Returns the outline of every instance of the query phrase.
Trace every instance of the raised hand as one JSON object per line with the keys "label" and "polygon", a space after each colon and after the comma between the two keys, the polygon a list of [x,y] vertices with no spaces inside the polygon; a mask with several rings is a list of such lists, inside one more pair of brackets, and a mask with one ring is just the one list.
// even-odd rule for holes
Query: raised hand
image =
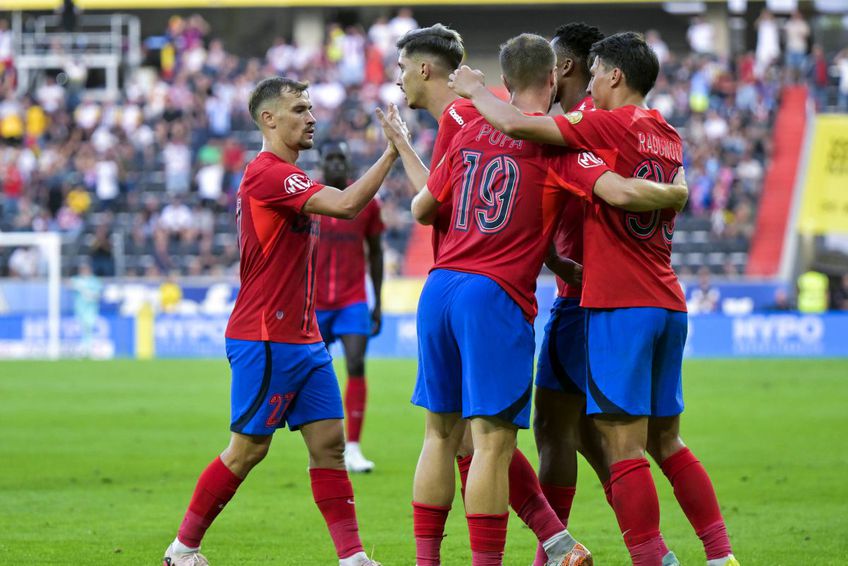
{"label": "raised hand", "polygon": [[397,107],[391,103],[386,113],[378,108],[376,112],[384,133],[391,144],[396,148],[409,143],[409,132],[405,124],[399,115]]}
{"label": "raised hand", "polygon": [[485,87],[485,77],[482,71],[472,69],[466,65],[462,65],[461,67],[452,73],[449,77],[448,86],[460,96],[467,98],[471,98],[473,91],[478,88]]}

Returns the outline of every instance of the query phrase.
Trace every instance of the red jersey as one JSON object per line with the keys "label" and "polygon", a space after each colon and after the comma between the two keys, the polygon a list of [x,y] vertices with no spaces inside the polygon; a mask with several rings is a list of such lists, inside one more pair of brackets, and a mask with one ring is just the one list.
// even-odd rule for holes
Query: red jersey
{"label": "red jersey", "polygon": [[376,200],[372,200],[354,219],[348,220],[322,216],[320,222],[320,240],[317,253],[317,291],[316,310],[331,310],[343,308],[352,304],[366,301],[364,244],[366,239],[382,233],[385,229],[380,216],[380,206]]}
{"label": "red jersey", "polygon": [[[584,230],[584,265],[582,306],[592,308],[656,307],[686,312],[686,305],[683,292],[671,265],[671,246],[676,212],[670,209],[641,213],[631,213],[609,205],[585,192],[583,196],[590,202],[586,212]],[[660,182],[671,182],[682,164],[682,143],[678,134],[657,111],[640,108],[631,105],[608,111],[573,112],[554,118],[568,147],[592,150],[622,176],[644,178]]]}
{"label": "red jersey", "polygon": [[[581,264],[583,263],[583,220],[585,203],[577,197],[571,197],[566,200],[560,220],[553,237],[554,246],[558,255],[572,260]],[[559,297],[574,298],[581,298],[581,286],[569,285],[557,275],[556,282]],[[588,96],[570,110],[573,112],[595,109],[592,97]]]}
{"label": "red jersey", "polygon": [[320,226],[316,215],[302,213],[302,209],[311,196],[325,187],[313,181],[300,169],[269,152],[262,152],[247,165],[238,193],[237,208],[237,224],[239,233],[241,285],[225,336],[234,339],[304,344],[322,341],[315,316],[315,252]]}
{"label": "red jersey", "polygon": [[559,148],[509,138],[480,117],[466,125],[456,137],[444,160],[432,172],[427,186],[438,202],[444,202],[450,194],[452,209],[450,228],[441,245],[434,269],[442,268],[485,275],[499,284],[519,305],[527,318],[532,321],[538,312],[535,296],[536,281],[568,190],[591,195],[596,179],[609,170],[603,162],[590,153],[564,152]]}
{"label": "red jersey", "polygon": [[[439,164],[456,136],[466,124],[481,116],[471,101],[463,98],[457,98],[446,107],[439,120],[438,130],[432,153],[430,167],[431,171]],[[451,211],[449,206],[443,206],[438,209],[433,221],[431,237],[434,261],[438,259],[438,251],[441,243],[450,228]]]}

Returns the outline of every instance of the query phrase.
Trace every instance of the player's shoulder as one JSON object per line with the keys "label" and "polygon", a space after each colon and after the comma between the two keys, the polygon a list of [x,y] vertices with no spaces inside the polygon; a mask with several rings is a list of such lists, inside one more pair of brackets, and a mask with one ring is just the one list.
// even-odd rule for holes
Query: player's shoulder
{"label": "player's shoulder", "polygon": [[649,123],[659,133],[665,134],[666,136],[680,138],[679,134],[676,129],[667,122],[661,112],[655,109],[649,109],[634,107],[630,107],[633,111],[634,119],[644,123]]}
{"label": "player's shoulder", "polygon": [[285,161],[270,152],[261,152],[248,166],[246,175],[252,182],[248,186],[282,185],[289,195],[309,188],[314,182],[305,171],[296,165]]}
{"label": "player's shoulder", "polygon": [[472,120],[480,116],[479,112],[470,100],[462,98],[457,98],[448,105],[443,113],[440,126],[442,128],[447,127],[454,131],[465,127]]}

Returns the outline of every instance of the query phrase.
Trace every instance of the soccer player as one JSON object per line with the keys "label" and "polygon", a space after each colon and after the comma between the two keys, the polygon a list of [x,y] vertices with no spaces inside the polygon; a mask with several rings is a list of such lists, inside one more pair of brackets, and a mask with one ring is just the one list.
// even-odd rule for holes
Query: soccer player
{"label": "soccer player", "polygon": [[[587,410],[600,430],[609,467],[612,504],[634,565],[661,565],[666,550],[659,529],[659,506],[645,451],[653,457],[672,484],[676,498],[704,546],[708,566],[737,566],[712,484],[703,466],[683,443],[678,432],[682,410],[682,359],[687,330],[686,302],[670,260],[675,213],[672,209],[637,215],[615,210],[586,194],[589,205],[585,219],[583,306],[589,309],[587,328]],[[593,44],[590,91],[598,111],[578,111],[554,118],[526,116],[488,94],[481,74],[465,67],[454,76],[453,87],[471,99],[486,118],[510,136],[594,151],[623,175],[660,180],[673,178],[682,165],[682,144],[678,133],[655,111],[646,109],[645,98],[655,83],[659,67],[656,56],[640,35],[626,31]]]}
{"label": "soccer player", "polygon": [[[381,235],[384,230],[378,200],[372,200],[361,213],[351,220],[322,216],[318,249],[316,314],[321,334],[328,347],[339,337],[343,346],[348,378],[344,397],[346,433],[345,462],[348,471],[361,473],[373,471],[374,463],[363,456],[360,445],[366,405],[365,354],[369,336],[379,334],[381,323],[381,293],[383,274],[383,257]],[[323,181],[332,186],[345,186],[351,177],[351,166],[348,148],[344,142],[327,143],[322,149]],[[365,280],[365,246],[368,250],[368,265],[375,298],[374,309],[369,313],[366,297]]]}
{"label": "soccer player", "polygon": [[163,566],[201,566],[209,563],[199,552],[204,533],[231,498],[252,468],[266,456],[276,429],[288,425],[291,430],[300,430],[309,452],[309,471],[314,499],[327,524],[341,566],[375,565],[364,552],[359,536],[352,489],[344,464],[343,410],[340,393],[329,355],[322,341],[315,315],[316,246],[320,225],[316,214],[351,219],[365,208],[383,182],[398,154],[392,143],[365,174],[344,191],[314,182],[295,164],[301,150],[312,148],[315,125],[307,84],[280,77],[262,80],[251,93],[248,110],[263,135],[263,149],[247,166],[238,195],[236,216],[239,236],[241,287],[226,332],[227,357],[232,368],[230,445],[203,470],[176,538],[166,550]]}
{"label": "soccer player", "polygon": [[[419,372],[413,402],[427,409],[425,442],[415,475],[414,505],[446,514],[454,494],[452,463],[466,428],[463,419],[470,419],[474,448],[465,499],[474,565],[501,564],[506,534],[509,466],[514,453],[517,428],[528,428],[534,347],[532,321],[536,314],[535,281],[550,242],[550,236],[567,190],[590,193],[641,211],[669,205],[681,205],[687,193],[684,185],[672,186],[622,179],[591,153],[552,152],[543,146],[511,140],[479,117],[465,126],[413,201],[413,216],[422,223],[429,223],[447,195],[451,193],[452,211],[451,223],[421,297],[418,310]],[[516,106],[526,112],[547,113],[554,96],[554,52],[545,39],[525,33],[505,43],[500,52],[504,81]],[[400,127],[393,132],[383,127],[398,148],[410,178],[419,179],[423,168]],[[591,555],[565,532],[570,551],[549,564],[591,564]],[[441,533],[436,533],[428,556],[422,557],[422,544],[417,535],[419,564],[438,564]]]}
{"label": "soccer player", "polygon": [[[448,86],[448,75],[461,64],[465,53],[461,37],[457,32],[440,24],[410,31],[397,42],[399,75],[398,85],[404,93],[410,108],[427,110],[438,122],[438,131],[431,157],[431,164],[435,166],[441,161],[450,143],[463,127],[479,115],[472,103],[456,95]],[[509,469],[510,504],[519,516],[537,536],[540,546],[555,557],[565,555],[569,549],[564,527],[559,522],[544,496],[532,466],[517,447]],[[424,566],[432,548],[438,550],[449,508],[436,508],[414,502],[414,528],[418,545],[419,566]],[[433,219],[431,237],[434,261],[438,258],[441,243],[450,229],[451,207],[445,204],[437,209]],[[468,428],[457,456],[457,461],[463,494],[472,460],[473,446]],[[406,168],[415,189],[425,186],[429,172],[415,154],[407,154],[408,164]],[[570,269],[571,265],[563,265],[564,270]]]}
{"label": "soccer player", "polygon": [[[539,479],[543,493],[563,524],[567,527],[577,482],[577,450],[581,451],[597,473],[602,484],[608,480],[608,471],[604,463],[597,431],[585,413],[586,397],[585,311],[580,306],[581,284],[569,284],[557,275],[556,279],[558,294],[546,327],[537,365],[533,428],[539,457]],[[556,54],[557,95],[556,100],[564,112],[593,109],[592,99],[586,92],[590,77],[588,57],[592,44],[605,37],[597,28],[583,23],[571,23],[558,27],[551,42]],[[554,257],[568,258],[579,264],[583,263],[583,202],[576,197],[567,200],[553,237]],[[547,558],[544,548],[540,543],[533,566],[543,566]]]}

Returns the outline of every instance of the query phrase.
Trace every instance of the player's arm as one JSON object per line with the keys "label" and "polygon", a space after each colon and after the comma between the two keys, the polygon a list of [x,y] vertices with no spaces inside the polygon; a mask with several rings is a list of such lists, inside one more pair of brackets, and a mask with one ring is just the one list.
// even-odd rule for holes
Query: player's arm
{"label": "player's arm", "polygon": [[549,247],[548,253],[545,259],[545,264],[554,274],[558,276],[568,284],[579,287],[582,283],[583,266],[571,259],[560,256],[556,251],[555,247],[552,243]]}
{"label": "player's arm", "polygon": [[376,336],[380,332],[382,323],[381,298],[381,294],[383,279],[383,254],[381,233],[367,236],[366,242],[368,255],[369,270],[374,290],[375,303],[372,312],[372,336]]}
{"label": "player's arm", "polygon": [[381,110],[377,108],[377,115],[380,120],[383,130],[387,138],[397,149],[406,174],[415,189],[419,189],[425,185],[430,173],[410,143],[408,128],[401,118],[396,105],[390,104],[388,113],[384,114]]}
{"label": "player's arm", "polygon": [[483,73],[463,65],[450,76],[449,86],[458,94],[470,100],[485,119],[497,129],[513,139],[524,139],[537,142],[555,145],[565,145],[561,132],[553,119],[546,116],[528,116],[510,104],[497,98],[485,85]]}
{"label": "player's arm", "polygon": [[334,187],[326,186],[309,198],[302,210],[307,213],[314,213],[338,218],[351,219],[357,216],[374,197],[385,179],[398,155],[397,149],[390,143],[377,162],[372,165],[361,178],[353,183],[344,190],[340,190]]}
{"label": "player's arm", "polygon": [[672,184],[658,183],[644,179],[630,178],[625,178],[612,171],[608,171],[598,178],[594,186],[594,194],[609,204],[633,212],[641,212],[669,208],[679,211],[683,210],[688,199],[688,187],[686,183],[684,170],[680,168]]}
{"label": "player's arm", "polygon": [[417,222],[423,225],[430,225],[433,223],[437,210],[441,203],[435,198],[427,186],[425,185],[412,200],[411,210],[414,218]]}

